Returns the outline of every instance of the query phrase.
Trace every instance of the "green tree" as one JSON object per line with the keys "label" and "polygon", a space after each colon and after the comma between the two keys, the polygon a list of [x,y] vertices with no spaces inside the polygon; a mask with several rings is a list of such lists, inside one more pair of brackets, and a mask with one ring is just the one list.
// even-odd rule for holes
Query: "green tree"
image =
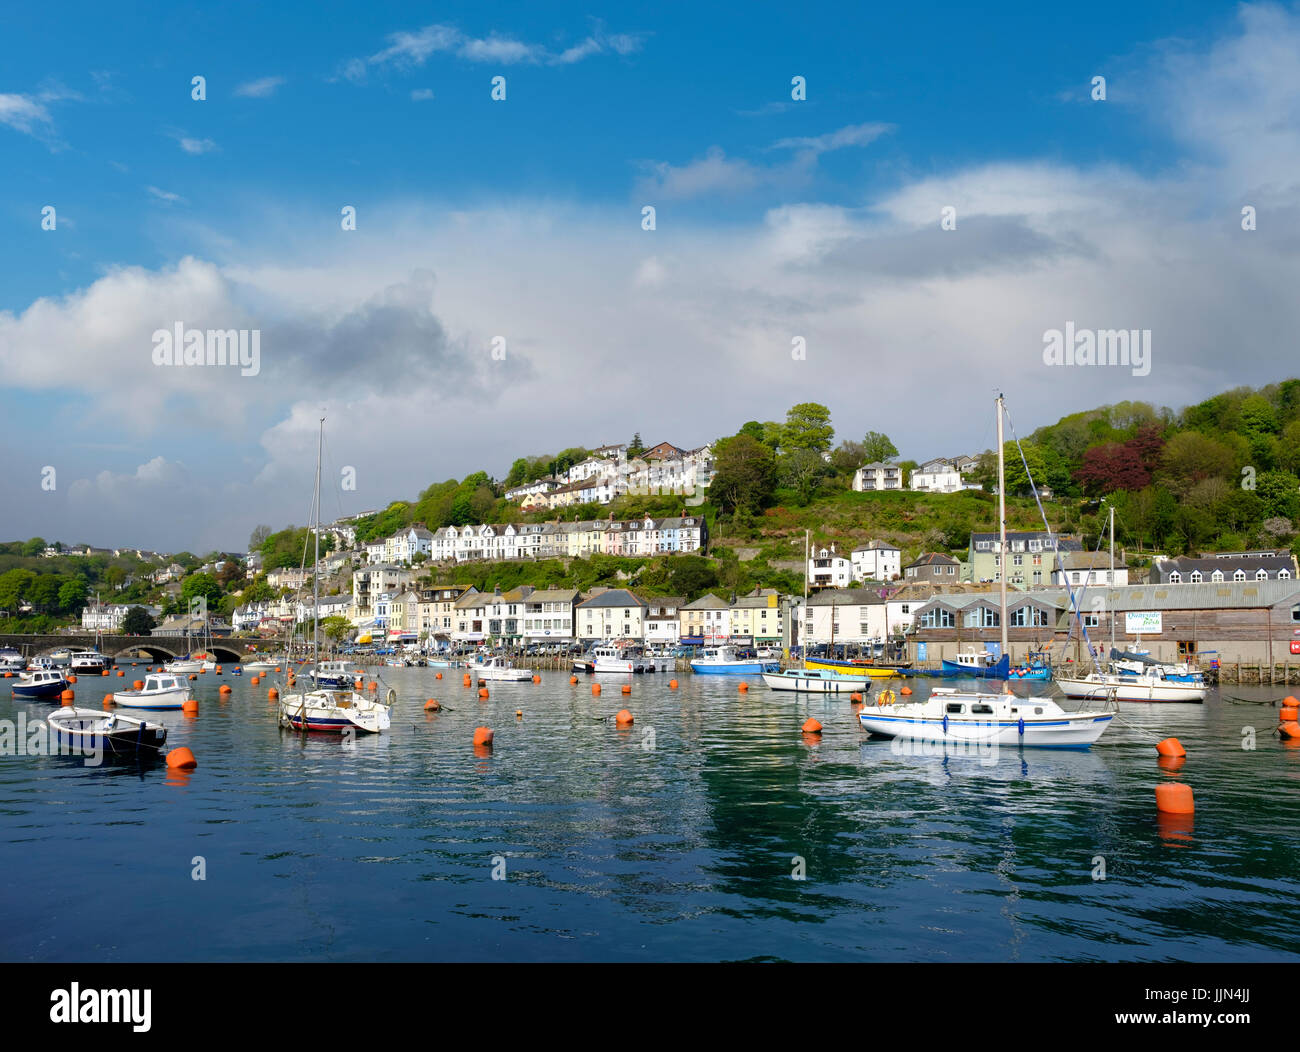
{"label": "green tree", "polygon": [[38,611],[49,612],[57,608],[59,590],[62,583],[60,577],[54,574],[43,574],[38,576],[32,584],[28,592],[28,598]]}
{"label": "green tree", "polygon": [[156,623],[153,617],[143,607],[136,605],[129,608],[122,622],[122,632],[127,635],[134,635],[141,636],[150,634]]}
{"label": "green tree", "polygon": [[47,546],[46,542],[41,537],[33,537],[23,544],[21,551],[24,556],[31,557],[41,555]]}
{"label": "green tree", "polygon": [[1267,471],[1259,474],[1256,481],[1255,493],[1262,503],[1266,517],[1276,516],[1294,520],[1300,517],[1300,478],[1290,472],[1282,471]]}
{"label": "green tree", "polygon": [[867,463],[886,462],[893,458],[898,456],[898,450],[886,434],[874,431],[868,431],[863,441],[863,454]]}
{"label": "green tree", "polygon": [[188,609],[189,600],[199,596],[205,598],[210,607],[215,607],[222,597],[222,590],[216,579],[210,573],[198,572],[189,575],[183,579],[181,586],[181,598]]}
{"label": "green tree", "polygon": [[781,448],[788,453],[799,448],[819,453],[829,451],[834,432],[830,422],[830,412],[828,408],[818,403],[807,402],[795,405],[787,412],[787,419],[781,435]]}
{"label": "green tree", "polygon": [[770,448],[748,435],[738,435],[715,444],[715,469],[709,492],[710,500],[725,512],[735,512],[738,508],[756,512],[769,504],[775,490],[776,470],[775,458]]}
{"label": "green tree", "polygon": [[57,599],[58,605],[61,610],[67,612],[78,612],[86,605],[87,591],[86,583],[82,578],[74,576],[64,579],[58,590]]}
{"label": "green tree", "polygon": [[21,602],[29,597],[29,592],[37,575],[32,571],[16,567],[0,575],[0,608],[16,616]]}
{"label": "green tree", "polygon": [[779,477],[782,484],[796,491],[801,505],[806,505],[810,502],[827,470],[828,466],[819,453],[809,449],[798,448],[782,456],[779,465]]}

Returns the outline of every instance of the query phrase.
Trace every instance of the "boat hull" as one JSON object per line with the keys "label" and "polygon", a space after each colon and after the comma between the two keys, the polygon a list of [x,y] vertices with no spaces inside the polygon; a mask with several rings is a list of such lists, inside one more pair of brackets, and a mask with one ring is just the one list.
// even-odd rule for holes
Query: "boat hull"
{"label": "boat hull", "polygon": [[369,733],[378,733],[391,727],[391,719],[388,708],[354,693],[341,701],[324,693],[320,695],[287,695],[280,701],[281,722],[295,730],[319,733],[341,734],[353,729]]}
{"label": "boat hull", "polygon": [[694,674],[705,675],[754,675],[776,671],[778,663],[774,662],[752,661],[743,661],[719,663],[715,664],[691,660],[690,664]]}
{"label": "boat hull", "polygon": [[1100,738],[1113,718],[1111,713],[1056,716],[1050,719],[986,720],[920,717],[892,711],[885,707],[874,709],[868,707],[858,714],[861,726],[875,736],[958,745],[1083,749],[1088,748]]}
{"label": "boat hull", "polygon": [[12,689],[13,696],[23,698],[38,698],[59,697],[67,687],[66,682],[56,681],[52,683],[43,683],[31,685],[15,684]]}
{"label": "boat hull", "polygon": [[819,669],[838,672],[850,672],[856,675],[864,675],[873,679],[884,679],[907,675],[906,670],[900,666],[860,665],[848,660],[824,659],[809,659],[804,662],[804,666],[808,669]]}
{"label": "boat hull", "polygon": [[842,693],[867,691],[870,687],[870,678],[864,677],[836,676],[832,674],[823,676],[796,673],[763,673],[763,679],[766,685],[773,690],[809,693]]}
{"label": "boat hull", "polygon": [[947,659],[942,659],[942,671],[946,676],[979,678],[988,679],[1007,679],[1010,669],[1009,658],[1004,655],[993,664],[989,666],[971,666]]}
{"label": "boat hull", "polygon": [[1067,697],[1094,700],[1104,700],[1113,691],[1117,701],[1133,702],[1200,703],[1204,701],[1207,689],[1203,684],[1178,683],[1174,682],[1150,683],[1134,677],[1115,677],[1107,681],[1083,679],[1058,679],[1058,684]]}
{"label": "boat hull", "polygon": [[83,754],[104,752],[114,754],[130,754],[140,752],[156,752],[162,748],[167,738],[167,728],[146,721],[119,717],[96,710],[76,709],[62,709],[46,719],[52,734],[52,741],[57,749]]}
{"label": "boat hull", "polygon": [[184,703],[192,698],[192,692],[187,688],[177,688],[164,691],[148,692],[127,691],[117,692],[112,695],[115,703],[122,707],[150,711],[173,711],[181,709]]}

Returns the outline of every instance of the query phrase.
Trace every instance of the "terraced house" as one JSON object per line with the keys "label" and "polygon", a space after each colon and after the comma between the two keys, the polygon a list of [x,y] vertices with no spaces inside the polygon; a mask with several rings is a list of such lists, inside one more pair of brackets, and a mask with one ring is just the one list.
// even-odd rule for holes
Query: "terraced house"
{"label": "terraced house", "polygon": [[575,606],[575,633],[578,640],[589,642],[619,639],[631,639],[640,640],[644,638],[644,619],[648,610],[648,603],[626,589],[613,588],[597,592]]}

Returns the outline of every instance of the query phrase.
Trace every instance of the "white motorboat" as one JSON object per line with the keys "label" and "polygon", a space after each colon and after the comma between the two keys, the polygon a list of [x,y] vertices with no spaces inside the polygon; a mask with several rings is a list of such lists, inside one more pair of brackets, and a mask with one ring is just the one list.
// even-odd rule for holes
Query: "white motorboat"
{"label": "white motorboat", "polygon": [[183,658],[167,662],[162,666],[162,670],[167,673],[182,675],[195,674],[203,671],[204,664],[202,660],[196,659]]}
{"label": "white motorboat", "polygon": [[1067,697],[1092,699],[1113,695],[1118,701],[1137,702],[1179,702],[1198,703],[1204,701],[1207,691],[1206,683],[1179,681],[1168,677],[1162,668],[1155,666],[1140,674],[1092,673],[1082,677],[1060,678],[1057,682]]}
{"label": "white motorboat", "polygon": [[352,687],[356,681],[364,676],[364,672],[354,667],[351,662],[345,660],[321,661],[308,672],[318,688],[347,689]]}
{"label": "white motorboat", "polygon": [[282,695],[279,704],[280,723],[293,729],[315,732],[342,733],[351,727],[369,733],[379,733],[391,727],[391,707],[396,699],[396,691],[390,688],[384,701],[367,697],[353,690],[314,690]]}
{"label": "white motorboat", "polygon": [[68,686],[67,681],[61,669],[51,667],[20,673],[18,679],[12,686],[12,693],[15,698],[58,698]]}
{"label": "white motorboat", "polygon": [[870,688],[870,677],[863,676],[842,675],[830,670],[820,669],[792,669],[779,672],[764,672],[763,680],[772,690],[818,693],[868,692]]}
{"label": "white motorboat", "polygon": [[479,664],[471,664],[467,671],[480,680],[489,681],[531,681],[534,674],[532,670],[515,668],[505,659],[499,656],[490,658]]}
{"label": "white motorboat", "polygon": [[87,755],[136,753],[160,750],[166,741],[167,731],[162,725],[124,714],[64,706],[45,718],[52,732],[54,748],[74,754]]}
{"label": "white motorboat", "polygon": [[267,671],[273,671],[284,666],[288,663],[285,659],[265,658],[260,658],[255,660],[243,663],[240,667],[246,671],[256,672]]}
{"label": "white motorboat", "polygon": [[112,696],[115,703],[120,706],[148,710],[179,710],[185,702],[192,699],[192,690],[187,680],[178,675],[164,672],[147,675],[142,689],[134,689],[115,692]]}
{"label": "white motorboat", "polygon": [[668,671],[670,659],[665,657],[656,658],[645,653],[640,647],[613,644],[593,647],[591,662],[594,673],[635,673]]}
{"label": "white motorboat", "polygon": [[1014,695],[963,691],[937,687],[925,701],[911,703],[866,705],[859,714],[860,725],[874,736],[967,745],[1067,748],[1087,748],[1101,737],[1115,715],[1114,711],[1098,710],[1069,712],[1050,698],[1021,698]]}
{"label": "white motorboat", "polygon": [[734,648],[727,646],[705,648],[702,657],[690,660],[691,669],[697,674],[744,675],[778,671],[779,666],[778,662],[753,658],[739,658]]}
{"label": "white motorboat", "polygon": [[73,673],[87,673],[102,672],[108,669],[113,664],[113,659],[95,650],[73,651],[70,657],[70,668]]}
{"label": "white motorboat", "polygon": [[12,647],[0,647],[0,674],[7,672],[17,674],[28,670],[28,662],[18,650]]}

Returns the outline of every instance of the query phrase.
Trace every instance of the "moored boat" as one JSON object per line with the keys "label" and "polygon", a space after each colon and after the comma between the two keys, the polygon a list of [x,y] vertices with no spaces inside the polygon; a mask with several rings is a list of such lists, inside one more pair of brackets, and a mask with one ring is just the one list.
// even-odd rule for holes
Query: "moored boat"
{"label": "moored boat", "polygon": [[942,670],[946,675],[964,677],[1003,679],[1008,678],[1010,663],[1006,653],[997,658],[987,650],[960,652],[955,659],[942,659]]}
{"label": "moored boat", "polygon": [[356,691],[320,689],[282,695],[279,704],[280,722],[296,730],[313,732],[340,733],[353,728],[369,733],[379,733],[391,727],[391,706],[396,697],[394,690],[389,690],[386,703],[367,697]]}
{"label": "moored boat", "polygon": [[35,698],[58,697],[68,686],[66,678],[61,670],[56,668],[45,668],[21,673],[12,687],[13,696],[23,698]]}
{"label": "moored boat", "polygon": [[1204,701],[1207,691],[1204,682],[1182,682],[1166,677],[1161,669],[1157,667],[1141,674],[1123,675],[1112,673],[1092,673],[1082,677],[1060,678],[1056,681],[1067,697],[1091,699],[1113,696],[1119,701],[1132,702],[1176,702],[1199,703]]}
{"label": "moored boat", "polygon": [[844,675],[824,669],[792,669],[778,672],[763,672],[764,683],[773,690],[815,693],[865,692],[870,690],[870,677],[864,676]]}
{"label": "moored boat", "polygon": [[137,709],[163,711],[180,709],[185,702],[192,699],[192,691],[187,680],[177,675],[163,672],[146,675],[142,688],[114,692],[112,698],[117,705]]}
{"label": "moored boat", "polygon": [[804,661],[804,667],[811,669],[822,669],[856,675],[864,675],[873,679],[887,679],[910,674],[908,664],[887,665],[871,664],[851,659],[817,658],[809,658]]}
{"label": "moored boat", "polygon": [[530,681],[534,673],[529,669],[515,668],[504,657],[490,657],[481,664],[471,664],[466,671],[480,680],[489,681]]}
{"label": "moored boat", "polygon": [[73,673],[90,673],[106,671],[113,663],[113,659],[95,650],[82,650],[73,652],[70,657],[70,668]]}
{"label": "moored boat", "polygon": [[762,660],[755,658],[738,658],[733,648],[725,646],[704,649],[703,656],[691,660],[690,664],[693,671],[698,674],[752,675],[778,671],[779,662]]}
{"label": "moored boat", "polygon": [[110,753],[119,754],[160,750],[166,741],[167,729],[161,725],[124,714],[88,709],[62,707],[46,717],[56,748],[86,754]]}

